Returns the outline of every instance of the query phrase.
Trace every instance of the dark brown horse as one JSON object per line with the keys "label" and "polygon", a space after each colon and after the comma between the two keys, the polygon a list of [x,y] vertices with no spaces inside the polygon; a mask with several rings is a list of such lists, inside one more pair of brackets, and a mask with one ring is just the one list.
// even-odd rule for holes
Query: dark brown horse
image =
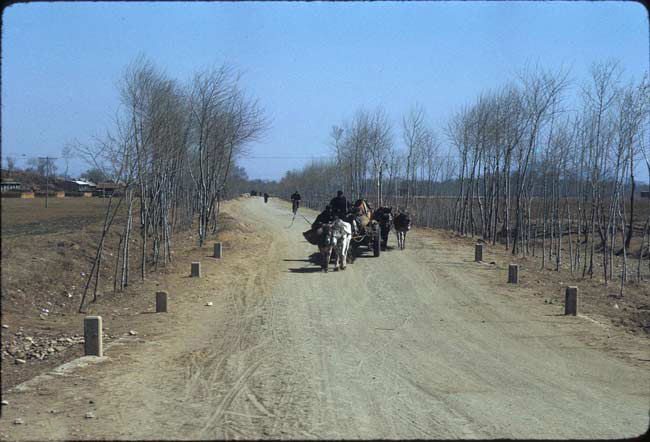
{"label": "dark brown horse", "polygon": [[308,242],[318,246],[321,257],[321,268],[324,272],[328,272],[328,265],[332,255],[333,250],[336,245],[336,241],[334,229],[332,223],[316,223],[313,228],[303,233],[303,235]]}
{"label": "dark brown horse", "polygon": [[321,257],[321,268],[323,272],[327,272],[329,263],[333,249],[335,246],[333,224],[322,224],[311,231],[313,232],[312,237],[315,241],[317,246],[318,246]]}
{"label": "dark brown horse", "polygon": [[372,215],[372,219],[377,221],[380,227],[381,245],[382,250],[386,250],[388,238],[392,223],[393,222],[392,207],[379,207],[374,211]]}
{"label": "dark brown horse", "polygon": [[397,238],[398,246],[401,250],[405,250],[405,240],[407,232],[411,229],[411,217],[409,213],[405,212],[399,212],[394,218],[393,224],[396,232]]}

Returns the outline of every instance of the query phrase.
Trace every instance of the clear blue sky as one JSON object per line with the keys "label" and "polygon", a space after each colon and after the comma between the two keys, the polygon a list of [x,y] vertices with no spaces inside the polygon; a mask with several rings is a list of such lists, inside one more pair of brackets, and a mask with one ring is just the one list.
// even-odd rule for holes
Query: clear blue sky
{"label": "clear blue sky", "polygon": [[[247,3],[33,3],[13,5],[4,11],[2,41],[2,159],[15,154],[60,156],[63,145],[76,138],[84,143],[109,129],[119,101],[115,83],[126,65],[141,52],[172,76],[186,81],[194,70],[228,62],[244,72],[243,87],[259,99],[273,123],[264,140],[252,146],[252,155],[311,156],[328,155],[328,128],[351,116],[357,108],[384,105],[397,130],[402,115],[416,102],[422,102],[434,127],[442,127],[452,111],[486,89],[498,86],[530,62],[549,67],[569,66],[573,79],[585,79],[591,62],[613,58],[619,59],[627,78],[639,79],[648,68],[648,26],[646,10],[639,4],[628,2],[515,2]],[[302,166],[307,159],[277,160],[251,158],[241,162],[252,178],[280,178],[286,170]],[[70,166],[75,173],[85,170],[87,166],[79,161]]]}

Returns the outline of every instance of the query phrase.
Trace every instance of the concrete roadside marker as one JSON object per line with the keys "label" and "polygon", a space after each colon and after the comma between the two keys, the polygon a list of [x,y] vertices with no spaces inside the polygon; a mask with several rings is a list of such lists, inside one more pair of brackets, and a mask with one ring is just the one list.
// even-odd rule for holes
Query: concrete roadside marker
{"label": "concrete roadside marker", "polygon": [[168,312],[167,311],[167,307],[168,293],[165,291],[158,291],[160,292],[156,292],[156,313]]}
{"label": "concrete roadside marker", "polygon": [[191,277],[201,277],[201,266],[200,262],[192,262],[191,265]]}
{"label": "concrete roadside marker", "polygon": [[218,242],[214,243],[214,250],[213,257],[218,259],[222,258],[222,244],[221,242]]}
{"label": "concrete roadside marker", "polygon": [[483,244],[476,244],[475,247],[475,262],[481,262],[483,259]]}
{"label": "concrete roadside marker", "polygon": [[102,332],[102,320],[101,316],[88,316],[84,318],[84,351],[86,356],[96,356],[103,357]]}
{"label": "concrete roadside marker", "polygon": [[578,287],[574,286],[570,286],[566,288],[565,297],[565,315],[570,315],[577,316],[578,294]]}
{"label": "concrete roadside marker", "polygon": [[518,284],[518,265],[516,264],[510,264],[509,266],[508,279],[508,283],[514,284]]}

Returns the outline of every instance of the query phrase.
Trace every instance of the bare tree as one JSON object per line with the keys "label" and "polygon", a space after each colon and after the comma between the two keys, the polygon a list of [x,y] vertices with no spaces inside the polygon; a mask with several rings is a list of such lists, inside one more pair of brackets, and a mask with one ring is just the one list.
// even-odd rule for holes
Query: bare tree
{"label": "bare tree", "polygon": [[15,157],[9,156],[6,157],[7,165],[7,171],[8,173],[12,173],[15,169],[16,161]]}
{"label": "bare tree", "polygon": [[421,148],[427,136],[427,130],[425,120],[425,112],[424,107],[420,104],[416,104],[402,120],[402,129],[403,139],[406,149],[406,155],[405,174],[407,181],[405,208],[408,208],[412,196],[414,192],[412,178],[414,174],[415,166],[415,162],[418,152]]}

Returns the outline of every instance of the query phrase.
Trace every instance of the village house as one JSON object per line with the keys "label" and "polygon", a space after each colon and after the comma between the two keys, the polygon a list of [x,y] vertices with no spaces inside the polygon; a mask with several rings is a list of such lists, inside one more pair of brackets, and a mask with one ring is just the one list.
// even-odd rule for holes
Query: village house
{"label": "village house", "polygon": [[22,190],[22,184],[10,178],[3,178],[0,182],[0,191],[4,192],[9,191],[17,191]]}
{"label": "village house", "polygon": [[92,192],[96,189],[96,185],[92,182],[81,180],[71,180],[63,182],[63,189],[67,192]]}
{"label": "village house", "polygon": [[113,193],[118,193],[123,187],[121,184],[113,182],[105,182],[101,183],[97,183],[95,188],[93,192],[93,196],[106,197],[113,195]]}

